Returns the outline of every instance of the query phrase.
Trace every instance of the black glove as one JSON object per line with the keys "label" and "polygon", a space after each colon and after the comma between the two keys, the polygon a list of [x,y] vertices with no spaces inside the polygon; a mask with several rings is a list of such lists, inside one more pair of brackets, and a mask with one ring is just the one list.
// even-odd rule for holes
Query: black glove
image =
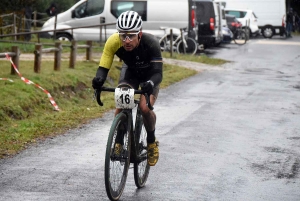
{"label": "black glove", "polygon": [[105,80],[101,77],[94,77],[92,81],[92,86],[95,90],[96,89],[100,90],[103,85]]}
{"label": "black glove", "polygon": [[143,92],[148,94],[149,97],[153,92],[154,84],[151,80],[148,81],[140,84],[141,88],[141,89]]}

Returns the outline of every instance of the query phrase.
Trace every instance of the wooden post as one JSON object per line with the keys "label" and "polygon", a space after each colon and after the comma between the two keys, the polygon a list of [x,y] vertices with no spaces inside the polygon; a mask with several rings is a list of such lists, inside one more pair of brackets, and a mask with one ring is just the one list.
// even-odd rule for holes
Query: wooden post
{"label": "wooden post", "polygon": [[41,44],[37,44],[36,43],[35,48],[34,55],[35,53],[34,63],[34,72],[36,73],[40,73],[41,60],[42,56],[42,46]]}
{"label": "wooden post", "polygon": [[37,11],[34,11],[34,30],[36,30],[36,26],[37,22],[36,24],[37,16]]}
{"label": "wooden post", "polygon": [[186,49],[184,41],[183,29],[181,28],[180,30],[182,43],[184,52],[185,55],[186,53]]}
{"label": "wooden post", "polygon": [[87,46],[86,51],[86,60],[89,60],[89,62],[92,58],[92,41],[87,41],[88,48]]}
{"label": "wooden post", "polygon": [[[16,15],[17,14],[13,13],[13,30],[12,30],[14,35],[15,33],[16,34],[17,30],[16,32],[17,27],[16,22]],[[17,40],[17,36],[15,35],[14,38],[15,42]]]}
{"label": "wooden post", "polygon": [[170,57],[172,57],[173,53],[173,31],[174,30],[170,29]]}
{"label": "wooden post", "polygon": [[104,26],[105,36],[105,42],[107,39],[107,34],[106,29],[106,25]]}
{"label": "wooden post", "polygon": [[54,29],[54,33],[53,40],[56,40],[56,34],[57,20],[57,15],[55,15]]}
{"label": "wooden post", "polygon": [[70,54],[69,67],[70,68],[75,68],[76,57],[77,53],[77,42],[74,40],[72,40],[71,50]]}
{"label": "wooden post", "polygon": [[40,35],[41,34],[37,33],[38,43],[40,43]]}
{"label": "wooden post", "polygon": [[100,30],[99,41],[100,39],[99,43],[101,44],[102,40],[102,24],[101,26],[102,22],[102,19],[104,18],[100,17],[100,28],[99,26]]}
{"label": "wooden post", "polygon": [[[12,46],[12,52],[16,53],[14,54],[16,55],[12,57],[12,60],[18,70],[19,68],[19,61],[20,51],[18,46]],[[15,75],[16,73],[16,72],[12,64],[11,65],[11,75]]]}
{"label": "wooden post", "polygon": [[55,71],[59,71],[60,69],[61,59],[61,55],[62,49],[61,42],[57,42],[56,41],[55,46],[57,49],[58,50],[54,52],[54,69]]}

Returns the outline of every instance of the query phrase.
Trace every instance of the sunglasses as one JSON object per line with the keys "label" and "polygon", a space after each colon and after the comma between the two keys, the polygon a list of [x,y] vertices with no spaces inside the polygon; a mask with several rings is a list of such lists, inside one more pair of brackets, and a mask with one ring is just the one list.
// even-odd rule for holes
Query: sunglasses
{"label": "sunglasses", "polygon": [[139,30],[138,32],[132,33],[122,33],[118,32],[120,39],[125,42],[127,39],[131,42],[140,32]]}

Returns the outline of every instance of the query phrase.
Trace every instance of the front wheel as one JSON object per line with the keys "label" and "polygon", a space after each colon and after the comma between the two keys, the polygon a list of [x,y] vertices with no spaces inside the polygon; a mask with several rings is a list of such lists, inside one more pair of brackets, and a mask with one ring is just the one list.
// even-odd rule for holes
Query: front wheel
{"label": "front wheel", "polygon": [[185,53],[192,54],[192,55],[196,53],[197,51],[197,42],[193,39],[188,37],[185,41],[186,41],[186,46],[185,44],[182,40],[178,42],[177,47],[177,53],[183,54]]}
{"label": "front wheel", "polygon": [[[105,184],[107,195],[111,200],[118,200],[121,196],[123,192],[125,186],[129,168],[130,162],[130,148],[131,143],[130,139],[131,135],[129,131],[130,130],[127,125],[127,116],[123,113],[119,113],[114,119],[109,133],[106,150],[105,165]],[[121,148],[119,152],[115,151],[115,145],[116,141],[121,144]]]}
{"label": "front wheel", "polygon": [[138,188],[140,188],[144,187],[147,180],[150,169],[150,166],[148,165],[147,158],[147,133],[144,126],[142,116],[137,115],[137,121],[135,129],[136,143],[135,141],[136,145],[135,146],[137,150],[136,151],[137,155],[134,164],[134,175],[135,183]]}

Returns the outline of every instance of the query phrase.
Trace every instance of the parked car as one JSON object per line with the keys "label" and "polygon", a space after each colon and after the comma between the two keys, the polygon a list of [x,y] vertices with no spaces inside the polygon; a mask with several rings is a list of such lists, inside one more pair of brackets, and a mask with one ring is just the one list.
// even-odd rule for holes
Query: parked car
{"label": "parked car", "polygon": [[222,18],[225,19],[225,15],[222,11],[221,5],[213,0],[189,0],[189,37],[193,38],[197,41],[200,46],[204,46],[204,48],[211,46],[216,46],[220,44],[223,40],[222,29]]}
{"label": "parked car", "polygon": [[255,36],[258,34],[259,34],[258,20],[257,17],[253,11],[251,10],[233,9],[225,8],[225,13],[227,14],[234,15],[237,19],[240,23],[241,22],[243,28],[245,28],[248,26],[250,30],[250,36]]}
{"label": "parked car", "polygon": [[227,27],[222,26],[224,27],[222,27],[223,38],[222,43],[228,44],[226,43],[231,43],[231,42],[233,38],[233,34],[231,30]]}

